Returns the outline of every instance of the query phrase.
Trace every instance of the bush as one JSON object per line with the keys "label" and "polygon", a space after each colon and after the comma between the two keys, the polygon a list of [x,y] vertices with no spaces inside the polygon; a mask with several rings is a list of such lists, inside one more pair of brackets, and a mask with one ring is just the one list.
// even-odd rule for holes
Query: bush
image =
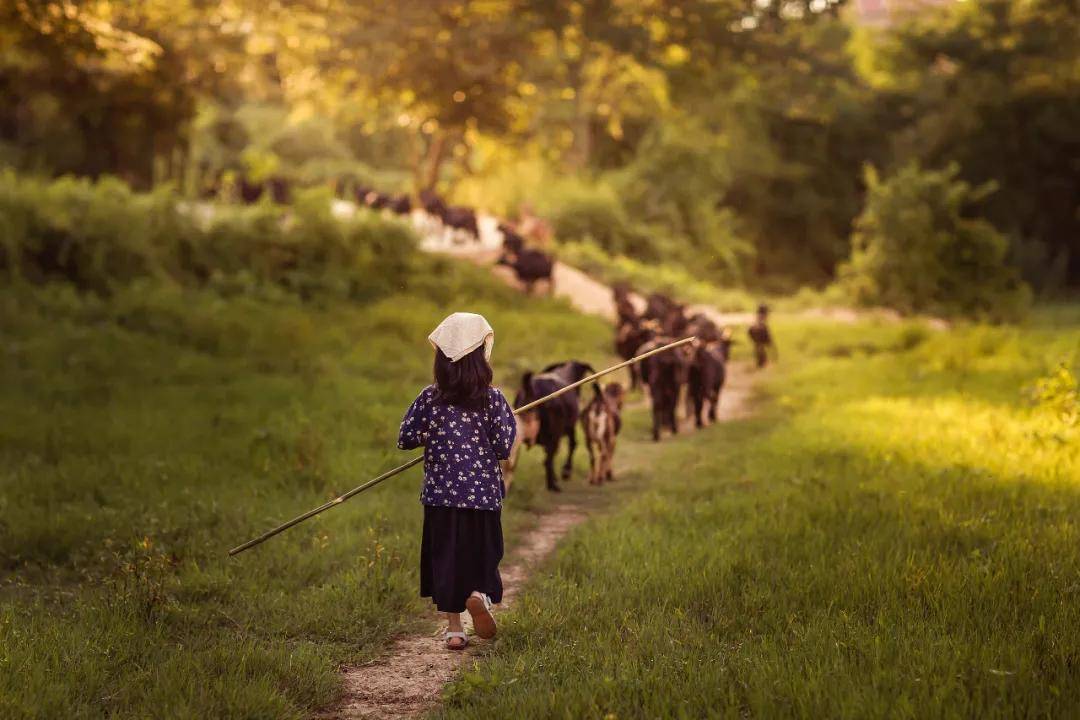
{"label": "bush", "polygon": [[64,178],[51,182],[20,178],[10,171],[0,175],[0,267],[12,275],[36,283],[60,279],[70,282],[80,289],[105,294],[113,283],[126,283],[137,277],[163,274],[161,247],[175,245],[176,239],[191,231],[190,225],[177,210],[168,191],[137,195],[118,179],[106,178],[95,184],[85,179]]}
{"label": "bush", "polygon": [[417,243],[410,227],[366,211],[344,222],[331,216],[329,192],[318,190],[302,192],[291,210],[266,203],[248,207],[183,205],[169,188],[149,194],[134,193],[118,180],[107,178],[95,183],[84,179],[64,178],[53,182],[21,178],[10,172],[0,175],[0,268],[11,276],[36,284],[65,280],[80,290],[103,296],[144,277],[188,285],[213,285],[230,293],[260,284],[278,286],[308,299],[324,293],[361,300],[387,293],[405,282]]}
{"label": "bush", "polygon": [[649,234],[631,219],[614,187],[602,182],[563,182],[547,199],[556,236],[563,241],[591,241],[610,254],[626,254],[643,259],[658,259],[657,248],[650,243]]}
{"label": "bush", "polygon": [[957,178],[960,169],[955,166],[939,171],[926,171],[912,163],[883,181],[872,167],[866,170],[868,194],[864,209],[856,220],[850,259],[840,269],[840,282],[858,304],[884,305],[905,313],[918,312],[997,319],[1019,315],[1030,302],[1030,290],[1021,282],[1015,269],[1007,264],[1008,240],[987,221],[964,216],[965,208],[991,191],[991,187],[974,188]]}
{"label": "bush", "polygon": [[648,134],[638,148],[634,160],[614,177],[618,192],[636,224],[654,228],[652,247],[661,255],[657,258],[676,262],[698,277],[720,282],[741,284],[754,253],[753,246],[740,237],[737,218],[731,208],[721,207],[732,182],[731,173],[726,161],[726,146],[718,135],[699,123],[682,120],[659,125]]}
{"label": "bush", "polygon": [[1080,424],[1080,383],[1069,362],[1063,361],[1051,372],[1037,380],[1031,390],[1032,397],[1038,407],[1054,415],[1067,427],[1074,427]]}

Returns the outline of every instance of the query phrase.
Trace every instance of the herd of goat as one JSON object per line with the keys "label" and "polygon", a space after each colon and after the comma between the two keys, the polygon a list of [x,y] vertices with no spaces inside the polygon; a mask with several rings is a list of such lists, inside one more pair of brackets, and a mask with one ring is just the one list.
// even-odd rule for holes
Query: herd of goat
{"label": "herd of goat", "polygon": [[[435,191],[428,189],[419,193],[419,208],[414,208],[410,198],[407,194],[390,195],[363,187],[355,189],[356,202],[374,210],[385,210],[397,215],[410,217],[427,234],[440,231],[457,244],[480,241],[481,234],[477,211],[473,207],[448,205]],[[501,253],[497,262],[512,269],[518,279],[530,294],[537,283],[545,282],[550,293],[553,286],[554,260],[549,254],[537,248],[528,247],[526,239],[511,223],[503,220],[496,225],[500,238]]]}
{"label": "herd of goat", "polygon": [[[394,215],[408,220],[426,237],[437,236],[445,238],[448,245],[461,246],[480,242],[482,234],[479,214],[475,208],[461,205],[449,205],[433,190],[429,189],[419,192],[416,203],[408,193],[393,194],[382,192],[365,185],[352,182],[339,182],[334,190],[338,199],[354,205]],[[510,222],[504,220],[497,223],[498,245],[502,250],[497,263],[510,268],[530,294],[538,283],[545,283],[549,293],[553,286],[554,259],[550,255],[537,247],[529,247],[526,237]],[[288,204],[291,199],[291,187],[287,180],[274,177],[262,182],[255,182],[242,175],[236,182],[236,197],[245,204],[254,204],[267,198],[277,204]],[[208,198],[220,195],[222,191],[218,188],[207,194]]]}
{"label": "herd of goat", "polygon": [[[651,406],[653,439],[659,442],[663,429],[679,433],[679,400],[684,397],[686,415],[699,427],[716,420],[733,338],[729,328],[722,328],[704,314],[688,314],[685,306],[658,292],[647,296],[643,311],[638,311],[629,288],[624,285],[614,287],[616,314],[615,350],[626,360],[692,334],[696,338],[692,343],[652,356],[630,367],[630,389],[645,387]],[[577,425],[581,423],[590,460],[589,482],[596,484],[614,480],[613,461],[626,389],[616,381],[603,386],[593,383],[593,395],[582,409],[580,395],[576,389],[517,417],[517,442],[503,470],[509,487],[521,447],[542,446],[547,489],[560,491],[554,467],[555,456],[565,436],[569,449],[561,470],[561,480],[570,479],[577,442]],[[408,194],[386,194],[365,186],[353,186],[348,190],[338,187],[338,197],[360,206],[407,218],[427,237],[443,237],[451,245],[481,242],[481,228],[475,208],[449,205],[432,189],[419,193],[417,205]],[[545,251],[528,246],[526,239],[509,221],[496,222],[501,251],[497,263],[511,268],[529,293],[542,280],[552,289],[554,261]],[[520,407],[573,383],[595,371],[587,364],[573,359],[524,374],[515,395],[514,407]],[[258,202],[265,192],[276,202],[288,202],[288,185],[272,180],[256,185],[241,179],[237,188],[244,203]],[[759,365],[764,365],[762,337],[771,344],[761,308],[758,321],[750,330]]]}
{"label": "herd of goat", "polygon": [[[651,404],[653,440],[659,440],[664,427],[676,434],[679,429],[679,399],[685,398],[686,413],[699,428],[716,419],[733,339],[729,328],[722,328],[703,314],[688,315],[685,307],[659,292],[649,295],[643,312],[637,312],[628,287],[618,285],[614,290],[617,313],[615,348],[621,357],[629,359],[690,335],[696,336],[692,343],[652,356],[631,367],[630,388],[645,386]],[[603,386],[593,383],[593,395],[583,409],[576,389],[518,417],[518,442],[504,468],[510,482],[521,445],[543,447],[546,485],[550,491],[560,491],[554,468],[555,455],[565,436],[569,450],[561,470],[561,479],[569,479],[577,440],[577,424],[582,424],[590,462],[589,482],[599,484],[614,479],[612,464],[626,389],[616,381]],[[595,371],[587,364],[574,360],[551,365],[536,373],[524,373],[513,404],[517,408],[575,382]]]}

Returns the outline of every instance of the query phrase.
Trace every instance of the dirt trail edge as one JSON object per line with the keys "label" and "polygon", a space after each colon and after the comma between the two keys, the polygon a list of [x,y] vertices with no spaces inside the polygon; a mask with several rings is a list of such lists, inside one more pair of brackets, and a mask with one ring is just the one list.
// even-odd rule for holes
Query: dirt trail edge
{"label": "dirt trail edge", "polygon": [[[346,668],[343,677],[343,697],[338,706],[319,717],[326,718],[411,718],[437,706],[444,685],[453,679],[464,664],[482,653],[486,644],[472,636],[473,641],[463,653],[446,650],[441,636],[442,625],[433,633],[411,635],[399,639],[382,658],[366,665]],[[560,505],[541,517],[539,523],[523,537],[501,572],[506,592],[496,612],[496,618],[511,605],[530,572],[550,554],[563,536],[586,518],[585,512],[573,505]],[[472,629],[467,612],[464,617],[466,627]]]}
{"label": "dirt trail edge", "polygon": [[[316,716],[327,719],[384,718],[412,718],[432,709],[439,703],[443,687],[454,678],[464,664],[483,655],[485,641],[474,642],[462,653],[451,652],[445,648],[440,624],[437,630],[398,638],[382,657],[363,665],[346,667],[343,671],[343,693],[337,704]],[[540,517],[536,525],[522,537],[500,570],[506,589],[496,617],[513,604],[519,590],[568,532],[587,518],[584,509],[573,504],[563,503]],[[556,294],[566,298],[581,312],[615,318],[611,289],[575,269],[560,263],[556,267]],[[719,409],[719,422],[747,416],[752,379],[747,366],[737,364],[725,385]],[[429,615],[434,629],[438,614],[432,610]],[[467,612],[464,617],[466,627],[472,629]],[[717,320],[733,320],[716,312]]]}

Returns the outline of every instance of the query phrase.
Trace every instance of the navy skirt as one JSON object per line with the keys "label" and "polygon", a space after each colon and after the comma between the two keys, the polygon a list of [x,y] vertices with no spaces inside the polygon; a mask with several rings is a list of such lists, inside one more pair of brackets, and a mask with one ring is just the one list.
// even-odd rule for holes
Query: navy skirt
{"label": "navy skirt", "polygon": [[502,601],[502,585],[498,567],[503,555],[503,541],[501,523],[501,511],[425,506],[420,561],[420,597],[430,597],[440,612],[465,612],[465,602],[474,590],[488,595],[494,604]]}

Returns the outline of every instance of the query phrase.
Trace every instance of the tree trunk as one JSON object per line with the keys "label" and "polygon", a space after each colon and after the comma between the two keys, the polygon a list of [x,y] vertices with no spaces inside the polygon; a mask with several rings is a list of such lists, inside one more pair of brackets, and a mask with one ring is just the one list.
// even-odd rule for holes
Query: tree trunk
{"label": "tree trunk", "polygon": [[588,54],[588,47],[582,50],[582,59],[572,64],[568,69],[568,74],[575,92],[574,99],[574,116],[571,122],[573,141],[568,157],[569,165],[572,170],[581,170],[586,168],[590,159],[592,142],[591,133],[591,114],[584,95],[584,59]]}
{"label": "tree trunk", "polygon": [[440,171],[448,150],[453,144],[450,139],[449,134],[440,130],[435,133],[431,142],[428,146],[426,155],[424,159],[418,186],[418,191],[430,190],[434,188],[438,182]]}
{"label": "tree trunk", "polygon": [[575,170],[582,170],[587,167],[590,159],[592,142],[591,133],[591,116],[588,109],[585,105],[580,89],[578,89],[575,99],[575,114],[572,127],[573,137],[573,143],[570,155],[570,165]]}

